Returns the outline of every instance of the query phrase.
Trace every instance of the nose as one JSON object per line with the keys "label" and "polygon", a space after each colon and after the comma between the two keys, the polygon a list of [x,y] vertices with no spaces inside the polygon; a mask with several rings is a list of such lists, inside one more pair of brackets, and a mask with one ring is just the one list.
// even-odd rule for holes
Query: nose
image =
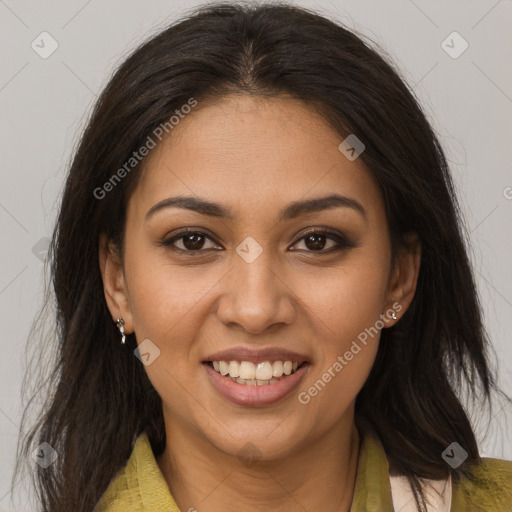
{"label": "nose", "polygon": [[296,313],[294,305],[295,297],[290,284],[286,282],[286,277],[276,262],[272,260],[271,250],[266,249],[252,262],[247,261],[237,255],[234,259],[233,267],[223,281],[223,289],[217,312],[219,318],[226,326],[231,327],[237,326],[252,334],[261,334],[275,327],[279,324],[286,325],[293,323]]}

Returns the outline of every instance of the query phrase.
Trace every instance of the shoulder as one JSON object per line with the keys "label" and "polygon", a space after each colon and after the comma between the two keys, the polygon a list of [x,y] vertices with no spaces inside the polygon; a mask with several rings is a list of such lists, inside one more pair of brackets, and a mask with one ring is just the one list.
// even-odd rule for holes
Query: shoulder
{"label": "shoulder", "polygon": [[477,512],[481,511],[506,512],[512,511],[512,461],[490,458],[483,458],[481,463],[473,466],[469,477],[462,477],[458,482],[453,484],[452,512],[456,512],[469,510]]}

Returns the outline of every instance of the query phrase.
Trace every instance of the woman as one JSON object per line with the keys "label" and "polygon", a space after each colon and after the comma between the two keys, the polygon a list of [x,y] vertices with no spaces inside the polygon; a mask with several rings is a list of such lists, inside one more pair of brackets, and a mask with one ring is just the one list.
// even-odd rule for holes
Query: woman
{"label": "woman", "polygon": [[443,151],[412,93],[388,63],[352,32],[310,11],[286,5],[241,6],[222,3],[201,8],[146,42],[121,65],[100,97],[71,165],[51,249],[53,285],[57,304],[59,351],[53,374],[54,390],[39,421],[23,441],[20,458],[45,441],[36,475],[43,511],[197,510],[201,511],[389,511],[396,510],[509,511],[512,507],[512,462],[480,457],[474,432],[459,395],[466,384],[474,398],[481,388],[487,401],[498,388],[487,357],[488,347],[457,202]]}

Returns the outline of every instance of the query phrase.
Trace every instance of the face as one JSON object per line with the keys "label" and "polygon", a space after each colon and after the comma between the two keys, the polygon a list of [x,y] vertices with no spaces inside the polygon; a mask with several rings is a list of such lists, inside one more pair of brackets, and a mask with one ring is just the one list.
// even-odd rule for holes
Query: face
{"label": "face", "polygon": [[[224,454],[235,455],[249,442],[256,446],[262,458],[282,457],[317,440],[337,426],[353,419],[353,404],[370,371],[378,348],[380,328],[393,325],[392,310],[399,319],[413,298],[419,263],[417,250],[402,250],[393,266],[383,198],[374,179],[359,157],[351,162],[338,148],[343,139],[312,110],[293,99],[232,95],[193,110],[147,158],[144,173],[128,204],[123,259],[102,247],[101,262],[106,298],[113,318],[123,316],[127,333],[134,332],[149,364],[144,368],[163,402],[166,429],[202,439]],[[191,198],[178,204],[173,198]]]}

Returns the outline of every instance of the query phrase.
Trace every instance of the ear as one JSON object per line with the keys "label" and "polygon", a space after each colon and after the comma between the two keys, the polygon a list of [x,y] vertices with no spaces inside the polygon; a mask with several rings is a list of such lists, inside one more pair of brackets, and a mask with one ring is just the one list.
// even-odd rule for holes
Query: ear
{"label": "ear", "polygon": [[390,318],[385,327],[390,327],[396,323],[409,307],[414,297],[418,279],[421,261],[421,242],[416,232],[411,232],[404,235],[402,243],[398,249],[396,255],[388,286],[387,301],[388,307],[396,313],[397,320]]}
{"label": "ear", "polygon": [[106,235],[102,234],[100,238],[99,251],[99,259],[100,271],[102,276],[105,298],[114,323],[116,322],[119,317],[122,317],[126,325],[124,325],[126,334],[133,332],[133,319],[129,303],[129,298],[125,280],[121,255],[118,249],[113,242],[107,239]]}

